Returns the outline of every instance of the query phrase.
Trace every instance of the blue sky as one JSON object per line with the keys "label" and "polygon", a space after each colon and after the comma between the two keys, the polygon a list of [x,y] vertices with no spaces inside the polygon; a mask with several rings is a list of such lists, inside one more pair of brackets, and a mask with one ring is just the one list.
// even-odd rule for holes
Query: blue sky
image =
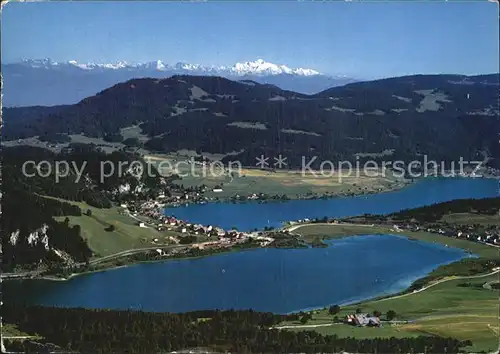
{"label": "blue sky", "polygon": [[499,50],[498,5],[484,1],[472,2],[383,2],[373,3],[315,2],[235,2],[230,1],[201,3],[133,2],[110,2],[11,3],[4,7],[2,17],[2,62],[10,62],[25,58],[50,58],[57,61],[68,60],[106,62],[124,61],[133,62],[160,59],[167,63],[185,62],[209,65],[231,65],[236,62],[254,60],[258,58],[292,67],[312,68],[330,74],[341,74],[365,78],[393,76],[415,73],[459,73],[468,74],[498,72]]}

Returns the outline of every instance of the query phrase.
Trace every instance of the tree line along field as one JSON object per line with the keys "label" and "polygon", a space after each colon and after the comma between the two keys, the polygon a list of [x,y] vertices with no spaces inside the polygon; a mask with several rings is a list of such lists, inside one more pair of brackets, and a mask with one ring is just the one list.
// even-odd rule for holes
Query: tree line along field
{"label": "tree line along field", "polygon": [[446,222],[452,224],[457,224],[461,225],[463,224],[468,225],[472,224],[487,225],[500,225],[500,214],[488,215],[479,215],[471,213],[452,213],[454,214],[445,215],[441,218],[440,222]]}
{"label": "tree line along field", "polygon": [[[249,310],[237,311],[230,310],[226,311],[211,310],[182,313],[158,313],[134,311],[90,310],[79,308],[65,308],[31,307],[4,305],[2,313],[4,320],[8,323],[16,323],[19,328],[27,333],[39,333],[43,338],[40,342],[57,344],[62,350],[74,352],[111,353],[141,353],[168,352],[198,348],[204,348],[210,352],[265,353],[283,352],[288,353],[321,353],[346,351],[353,353],[405,353],[414,352],[439,353],[447,352],[457,353],[464,347],[471,344],[470,341],[462,341],[449,337],[445,338],[427,335],[403,338],[381,338],[361,339],[353,337],[341,337],[334,335],[325,335],[312,331],[297,332],[272,328],[277,324],[285,320],[292,321],[297,318],[298,314],[280,315]],[[26,342],[22,343],[9,343],[9,351],[26,351]],[[29,318],[43,318],[47,321],[33,321]]]}
{"label": "tree line along field", "polygon": [[[384,314],[391,310],[396,312],[396,320],[403,321],[407,320],[415,322],[389,325],[383,322],[383,328],[354,327],[342,324],[332,324],[334,316],[329,314],[328,309],[313,311],[312,318],[306,325],[332,325],[310,328],[301,328],[299,321],[282,322],[277,326],[298,326],[287,330],[297,331],[310,330],[325,334],[335,334],[339,336],[352,336],[359,339],[381,337],[385,338],[394,337],[414,337],[424,334],[428,335],[451,336],[461,340],[471,339],[473,346],[465,348],[469,352],[491,352],[498,348],[498,336],[499,332],[498,317],[499,308],[498,299],[498,291],[486,289],[482,287],[485,283],[498,281],[498,274],[480,278],[458,279],[446,281],[421,292],[399,297],[392,297],[341,307],[340,311],[336,316],[340,318],[353,313],[359,308],[364,313],[372,313],[377,310]],[[472,286],[460,286],[467,282]]]}

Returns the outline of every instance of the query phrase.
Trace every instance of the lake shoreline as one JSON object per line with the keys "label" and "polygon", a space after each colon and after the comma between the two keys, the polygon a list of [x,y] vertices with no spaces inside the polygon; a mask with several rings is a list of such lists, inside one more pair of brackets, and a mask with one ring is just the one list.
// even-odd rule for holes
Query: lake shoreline
{"label": "lake shoreline", "polygon": [[[331,238],[336,239],[349,238],[360,235],[386,235],[406,238],[408,240],[419,240],[452,247],[460,249],[471,253],[484,255],[485,258],[489,258],[494,250],[486,245],[479,243],[447,236],[439,235],[437,233],[425,232],[414,233],[410,230],[403,230],[393,224],[388,220],[382,221],[372,228],[363,221],[359,222],[355,221],[351,222],[349,216],[342,216],[343,213],[365,215],[370,213],[375,205],[379,212],[372,215],[385,215],[388,209],[395,209],[402,208],[417,204],[431,205],[429,200],[425,198],[420,198],[425,190],[429,190],[429,193],[445,191],[440,193],[438,198],[434,197],[431,199],[438,200],[442,199],[447,200],[459,199],[465,195],[474,198],[482,198],[483,195],[488,195],[492,193],[492,185],[497,183],[490,181],[463,183],[471,178],[464,178],[459,181],[437,181],[426,183],[417,188],[413,187],[408,189],[409,193],[397,193],[389,198],[377,199],[379,198],[372,198],[368,201],[363,198],[338,198],[343,200],[339,203],[334,203],[334,207],[329,209],[323,208],[330,202],[307,203],[297,210],[297,206],[295,204],[285,207],[277,207],[258,209],[262,207],[253,206],[249,209],[238,209],[243,218],[241,224],[245,225],[246,219],[243,215],[248,215],[249,210],[261,210],[261,216],[267,211],[282,213],[283,210],[287,212],[287,220],[291,220],[295,215],[310,211],[311,206],[316,206],[320,213],[325,211],[332,216],[327,224],[332,226],[332,228],[324,229],[318,228],[304,229],[300,229],[293,233],[291,228],[304,227],[309,223],[309,219],[303,219],[299,224],[287,225],[278,229],[273,231],[276,235],[267,234],[276,240],[285,240],[287,242],[276,242],[273,247],[266,246],[265,244],[259,245],[251,243],[235,243],[231,248],[223,247],[216,249],[206,247],[200,251],[195,247],[184,248],[181,255],[177,251],[168,252],[168,258],[161,252],[155,253],[155,249],[136,252],[133,255],[128,253],[122,258],[111,257],[102,261],[91,261],[89,265],[93,268],[88,268],[81,263],[76,265],[79,271],[75,272],[71,267],[56,274],[57,271],[53,271],[53,274],[33,274],[37,271],[27,272],[31,274],[23,278],[19,277],[15,278],[9,280],[32,280],[38,280],[52,282],[63,282],[73,280],[81,275],[90,275],[93,273],[104,273],[119,269],[147,263],[155,263],[199,259],[204,260],[213,256],[234,253],[239,253],[242,249],[255,251],[265,248],[270,250],[267,256],[257,256],[258,259],[269,259],[270,255],[274,255],[272,249],[277,248],[287,248],[294,250],[299,249],[299,243],[308,244],[312,248],[311,242],[314,238],[327,239]],[[395,284],[394,279],[398,282],[409,273],[391,271],[384,273],[386,283],[372,284],[378,277],[376,273],[369,281],[371,287],[364,289],[363,287],[357,290],[353,288],[344,294],[343,292],[335,293],[341,299],[352,299],[352,300],[341,301],[344,306],[376,300],[382,298],[390,298],[411,291],[414,284],[399,283],[398,287],[386,293]],[[420,268],[410,270],[414,273],[419,270],[424,271],[413,283],[420,281],[417,286],[421,286],[423,282],[431,282],[436,279],[429,276],[431,271],[427,272],[429,264],[422,262],[416,264],[421,264]],[[78,284],[82,282],[87,282],[102,281],[102,279],[119,279],[123,277],[124,272],[120,272],[115,276],[106,275],[102,277],[83,279],[71,284]],[[231,220],[232,216],[229,214],[222,218],[219,216],[224,214],[211,213],[210,220],[217,220],[222,223],[228,222],[224,219]],[[272,311],[279,313],[287,309],[280,305],[273,308],[270,304],[274,302],[272,301],[262,307],[269,306]],[[322,219],[318,218],[314,218],[309,225],[316,226],[314,225],[322,226]],[[285,236],[281,239],[279,231],[285,229],[290,229],[290,236]],[[45,287],[44,282],[39,285],[25,285],[18,288],[21,289],[40,286]],[[316,298],[316,303],[328,303],[322,300],[320,296],[314,296],[310,299]],[[479,189],[470,191],[464,187],[471,186],[480,186]],[[185,312],[185,305],[179,304],[183,305],[180,308],[172,307],[180,312]],[[384,265],[388,262],[397,262],[395,259],[384,262],[378,262],[372,263]],[[251,222],[255,223],[260,222],[263,217],[258,217]],[[451,264],[460,262],[466,255],[464,254],[460,260],[452,260]],[[113,302],[99,306],[115,306]],[[232,208],[232,205],[226,205],[223,210]],[[432,258],[428,258],[426,262],[433,264]],[[436,267],[440,269],[441,263],[435,262]],[[215,280],[220,277],[215,269]],[[388,205],[380,203],[386,200],[390,201]],[[191,209],[187,215],[196,215]],[[315,309],[320,309],[325,307],[313,305]],[[112,289],[112,291],[119,291],[120,286]],[[294,307],[291,302],[289,308],[293,309],[301,307]],[[250,306],[260,306],[249,301]],[[232,270],[231,265],[226,265],[226,269]],[[130,298],[130,303],[134,304],[134,298]],[[288,237],[293,241],[298,241],[288,243]],[[136,270],[130,270],[131,274],[135,274]],[[159,267],[147,268],[150,269],[159,269]],[[82,306],[93,306],[90,303]],[[359,214],[366,210],[367,214]],[[452,268],[451,271],[455,271],[458,268]],[[303,305],[308,308],[306,301]],[[301,306],[299,301],[295,304]],[[401,264],[406,264],[403,259]],[[7,278],[2,275],[2,280]],[[411,200],[410,204],[405,201]],[[198,208],[193,210],[199,212]],[[218,219],[213,218],[219,215]],[[355,293],[348,293],[353,290]],[[213,305],[216,306],[226,306],[224,305]],[[351,210],[347,210],[350,205]],[[290,257],[288,255],[280,257]],[[210,260],[210,264],[215,263]],[[277,269],[274,267],[267,269]],[[397,276],[401,278],[397,281]],[[240,222],[235,219],[234,222]],[[221,261],[215,261],[216,264]],[[184,254],[187,249],[188,253]],[[67,286],[60,285],[65,288]],[[245,259],[246,256],[241,256]],[[409,199],[408,196],[413,197]],[[265,217],[267,219],[267,213]]]}
{"label": "lake shoreline", "polygon": [[[183,257],[173,257],[168,259],[152,260],[148,260],[136,262],[99,269],[77,273],[73,273],[65,277],[49,276],[45,276],[33,278],[15,279],[7,279],[10,280],[41,280],[55,282],[62,282],[69,281],[80,276],[89,275],[95,273],[103,273],[119,269],[143,264],[162,263],[167,263],[173,261],[178,261],[202,259],[220,255],[226,255],[232,253],[237,253],[243,251],[258,251],[261,247],[252,247],[244,249],[230,249],[200,256],[191,256],[187,255]],[[365,298],[343,302],[339,306],[348,306],[366,303],[383,299],[388,299],[396,296],[400,296],[407,293],[413,283],[428,276],[432,271],[426,271],[413,279],[404,289],[398,290],[387,294],[368,296]],[[332,237],[327,241],[365,236],[387,236],[403,238],[409,241],[418,241],[430,244],[444,245],[439,242],[433,243],[426,241],[415,239],[410,236],[402,234],[374,234],[366,233]],[[436,265],[433,269],[436,269],[443,265],[456,263],[460,262],[464,259],[472,257],[468,250],[461,248],[464,252],[464,257],[458,260]],[[311,308],[295,310],[287,313],[308,312],[325,309],[328,305]],[[425,286],[433,284],[431,282]],[[292,247],[291,249],[300,249]],[[333,247],[329,245],[327,247]]]}
{"label": "lake shoreline", "polygon": [[219,197],[213,197],[203,200],[184,202],[165,203],[164,209],[174,209],[192,205],[200,205],[226,203],[238,204],[253,203],[263,204],[274,203],[280,203],[289,201],[310,200],[318,200],[342,198],[357,197],[367,196],[395,192],[428,179],[454,179],[458,178],[463,179],[490,179],[500,180],[500,175],[496,175],[488,172],[477,177],[468,175],[443,176],[450,171],[443,171],[443,175],[415,177],[410,179],[402,178],[394,180],[392,185],[381,187],[377,190],[360,190],[352,192],[334,192],[308,196],[304,196],[292,194],[284,194],[285,198],[280,195],[268,195],[261,199],[251,199],[237,194],[229,196]]}
{"label": "lake shoreline", "polygon": [[359,189],[351,192],[343,191],[319,193],[313,193],[310,195],[287,193],[272,195],[267,195],[262,199],[253,199],[248,196],[241,196],[236,193],[232,195],[227,195],[220,197],[213,193],[211,196],[201,200],[184,203],[173,202],[166,205],[167,208],[173,208],[190,205],[213,203],[243,203],[251,201],[255,201],[263,203],[270,203],[291,200],[305,200],[328,199],[342,197],[351,197],[385,193],[390,192],[397,191],[425,179],[432,178],[443,178],[486,179],[495,179],[500,180],[500,171],[495,170],[491,171],[482,168],[477,175],[472,175],[473,169],[465,169],[464,174],[456,173],[450,170],[446,170],[442,171],[436,175],[409,177],[394,177],[390,185],[379,186],[378,189]]}
{"label": "lake shoreline", "polygon": [[[372,293],[369,292],[364,295],[361,292],[360,296],[365,296],[367,297],[356,299],[336,302],[341,303],[345,306],[347,304],[354,304],[372,301],[382,298],[388,298],[399,295],[407,291],[408,287],[406,284],[406,277],[418,279],[425,277],[431,273],[432,269],[436,269],[444,264],[448,264],[460,261],[468,257],[466,253],[462,251],[460,258],[444,260],[434,265],[429,264],[423,265],[421,270],[415,269],[410,273],[401,278],[396,275],[395,278],[391,278],[389,285],[390,291],[384,295],[388,288],[377,289],[381,287],[374,288]],[[48,281],[64,282],[66,280],[70,280],[78,276],[95,272],[95,271],[94,271],[84,273],[72,274],[64,279],[57,279],[52,277],[38,278],[38,280],[44,279]],[[258,310],[261,311],[270,311],[277,314],[293,312],[295,313],[301,311],[300,306],[295,309],[290,311],[284,311],[279,309],[273,310]],[[383,235],[391,237],[387,238],[386,236],[385,240],[395,238],[408,240],[407,237],[400,235]],[[96,271],[96,272],[104,272],[126,267],[128,266],[119,266],[115,267]],[[302,309],[302,311],[312,311],[318,309],[323,309],[326,305],[320,305],[313,308]],[[370,243],[379,242],[373,238],[378,236],[376,235],[363,235],[368,237]],[[222,252],[217,255],[226,255],[229,253],[240,253],[239,250],[233,250],[233,252]],[[164,310],[169,312],[177,312],[181,313],[188,310],[180,309],[178,310]],[[172,260],[177,261],[185,260],[186,258],[178,259],[163,260],[163,264]],[[197,258],[202,259],[208,258],[205,256],[203,257],[189,257],[186,259],[193,260]],[[148,312],[162,312],[163,310],[147,309]],[[162,261],[147,261],[139,263],[158,263]],[[246,251],[257,251],[257,248],[250,248]],[[356,294],[345,295],[349,298]],[[269,255],[265,258],[274,257],[273,255]],[[330,246],[335,248],[335,245]],[[454,256],[457,257],[458,253]],[[394,290],[391,289],[395,286]],[[161,269],[157,267],[156,269]]]}
{"label": "lake shoreline", "polygon": [[406,179],[395,182],[389,187],[380,188],[380,190],[364,190],[353,192],[336,192],[305,196],[291,194],[277,195],[267,195],[261,198],[252,198],[236,195],[221,197],[213,197],[205,200],[201,200],[186,202],[181,202],[165,203],[164,209],[174,209],[192,205],[221,204],[238,204],[253,203],[262,204],[281,203],[289,201],[306,201],[332,199],[341,198],[358,197],[395,192],[403,189],[424,179],[425,178],[416,178],[412,180]]}
{"label": "lake shoreline", "polygon": [[[389,190],[382,192],[351,196],[337,196],[307,199],[269,200],[212,201],[200,203],[192,202],[183,203],[176,206],[166,206],[161,208],[161,215],[172,216],[190,223],[204,225],[212,225],[225,229],[236,227],[240,232],[260,230],[270,227],[279,228],[286,222],[327,217],[341,219],[365,214],[382,215],[433,204],[459,199],[492,197],[497,194],[498,186],[498,178],[483,178],[461,177],[448,178],[442,177],[429,177],[416,179],[396,190]],[[231,215],[237,218],[241,215],[247,215],[252,212],[253,218],[230,221],[230,218],[220,217],[224,215]],[[443,194],[438,198],[426,198],[427,192],[438,195]],[[464,191],[476,185],[480,187],[471,193]],[[400,197],[407,201],[401,203]]]}
{"label": "lake shoreline", "polygon": [[[134,261],[129,261],[124,264],[107,266],[105,265],[101,268],[79,272],[71,273],[66,276],[49,275],[35,276],[22,276],[2,277],[2,281],[24,280],[68,281],[76,277],[90,274],[110,271],[142,264],[166,262],[181,260],[188,260],[201,259],[218,255],[246,251],[265,249],[298,249],[305,248],[296,246],[277,247],[252,245],[248,247],[233,247],[214,250],[201,255],[193,255],[185,254],[179,257],[166,257],[162,259],[154,259]],[[414,232],[408,231],[397,231],[391,225],[387,224],[368,225],[364,224],[351,224],[341,223],[335,224],[313,223],[286,225],[279,229],[273,231],[278,231],[290,229],[294,231],[302,227],[318,226],[345,227],[360,228],[360,230],[350,231],[343,230],[341,234],[332,234],[328,236],[324,236],[321,241],[325,241],[371,235],[386,235],[405,238],[410,241],[421,241],[430,244],[434,244],[443,245],[449,247],[447,242],[449,238],[436,234],[425,232],[431,239],[420,239]],[[463,246],[454,245],[451,247],[463,250],[463,251],[470,255],[475,254],[470,249]],[[307,247],[317,247],[311,239],[310,242],[306,242]],[[471,245],[477,245],[477,243],[469,240],[463,240]],[[493,247],[491,246],[479,244],[485,247]],[[330,246],[323,244],[327,247]]]}

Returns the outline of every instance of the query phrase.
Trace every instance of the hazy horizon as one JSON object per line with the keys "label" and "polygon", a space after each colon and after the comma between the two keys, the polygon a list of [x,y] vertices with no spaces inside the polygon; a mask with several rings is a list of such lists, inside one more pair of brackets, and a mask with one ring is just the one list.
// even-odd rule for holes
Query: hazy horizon
{"label": "hazy horizon", "polygon": [[183,62],[208,66],[231,66],[238,62],[254,61],[259,58],[288,67],[313,69],[325,74],[369,79],[416,74],[437,74],[444,73],[468,75],[497,73],[499,60],[498,41],[498,5],[489,2],[465,3],[458,2],[378,3],[324,3],[275,1],[267,3],[228,2],[200,3],[132,2],[78,2],[10,3],[3,8],[2,35],[2,63],[17,62],[22,58],[33,59],[49,58],[55,61],[67,61],[109,63],[124,61],[132,63],[160,60],[168,64]]}

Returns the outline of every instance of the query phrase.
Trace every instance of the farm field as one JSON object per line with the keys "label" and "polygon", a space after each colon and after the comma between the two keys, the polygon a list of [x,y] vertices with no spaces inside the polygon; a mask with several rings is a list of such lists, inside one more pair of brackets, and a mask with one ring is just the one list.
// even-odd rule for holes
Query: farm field
{"label": "farm field", "polygon": [[490,215],[481,215],[469,213],[456,213],[452,214],[446,215],[442,217],[441,222],[446,222],[456,224],[466,224],[495,225],[500,225],[500,214]]}
{"label": "farm field", "polygon": [[[89,246],[95,253],[95,257],[101,257],[128,250],[155,246],[151,241],[156,238],[158,239],[157,245],[167,245],[172,243],[168,238],[171,236],[177,236],[182,235],[178,232],[172,231],[164,231],[160,232],[147,223],[144,228],[138,226],[139,220],[132,217],[123,212],[120,207],[115,207],[107,209],[102,209],[91,207],[85,203],[73,202],[69,202],[80,207],[84,214],[87,209],[91,209],[91,216],[84,215],[80,216],[68,216],[70,225],[80,225],[81,229],[82,237],[87,240]],[[111,224],[116,228],[112,231],[104,230]],[[57,217],[57,221],[63,221],[66,217]]]}
{"label": "farm field", "polygon": [[[472,352],[486,351],[490,352],[498,348],[499,324],[499,313],[498,290],[483,288],[484,284],[498,282],[498,273],[485,277],[473,277],[467,278],[449,277],[421,292],[375,300],[347,306],[341,309],[337,316],[342,318],[359,308],[364,313],[372,313],[377,310],[383,314],[392,309],[397,315],[396,320],[413,322],[407,323],[383,324],[383,328],[353,327],[341,324],[333,324],[333,316],[329,314],[327,309],[313,311],[312,319],[307,324],[309,328],[302,326],[300,322],[279,324],[282,326],[291,325],[296,327],[288,330],[313,330],[323,334],[335,334],[339,336],[353,336],[359,338],[390,337],[408,337],[422,335],[436,335],[453,337],[464,340],[469,339],[474,343],[468,350]],[[428,242],[438,243],[467,250],[481,257],[493,259],[498,257],[498,248],[469,241],[426,232],[397,231],[390,227],[348,224],[307,224],[288,227],[290,231],[301,236],[307,241],[318,239],[331,239],[364,234],[396,234]],[[464,220],[464,215],[451,214],[447,216],[449,220]],[[496,216],[483,219],[488,224]],[[458,286],[466,282],[472,285],[467,287]]]}
{"label": "farm field", "polygon": [[[358,338],[389,337],[403,337],[423,335],[435,335],[455,337],[462,340],[470,339],[474,345],[467,350],[473,352],[483,351],[490,352],[498,348],[499,312],[498,291],[486,289],[481,286],[486,283],[498,281],[498,273],[487,277],[449,280],[418,293],[377,300],[341,307],[340,311],[336,316],[342,318],[348,314],[354,313],[358,308],[364,313],[372,313],[377,310],[384,314],[391,310],[396,312],[396,321],[412,321],[411,323],[391,324],[383,323],[383,328],[353,327],[341,324],[324,325],[332,323],[333,316],[329,314],[327,309],[312,312],[312,318],[305,326],[321,325],[320,327],[302,328],[300,322],[282,323],[278,326],[292,325],[297,327],[289,330],[313,330],[325,334],[336,334],[340,336],[354,336]],[[465,282],[478,286],[463,287],[458,285]]]}
{"label": "farm field", "polygon": [[[204,184],[210,189],[206,196],[230,197],[235,195],[246,196],[261,193],[272,195],[284,195],[293,198],[308,194],[314,194],[321,195],[325,194],[338,195],[350,193],[360,194],[362,193],[386,191],[403,187],[408,181],[397,178],[388,170],[385,177],[380,171],[379,176],[374,177],[361,175],[357,176],[355,172],[349,173],[348,169],[330,174],[327,170],[323,175],[317,171],[313,171],[283,170],[265,170],[254,168],[239,167],[235,164],[232,169],[222,169],[216,164],[207,164],[205,168],[198,164],[193,165],[186,162],[191,155],[168,154],[170,155],[146,155],[145,159],[158,167],[160,173],[169,174],[175,171],[183,175],[182,179],[176,182],[186,187],[198,186]],[[212,189],[221,187],[222,192],[211,192]]]}

